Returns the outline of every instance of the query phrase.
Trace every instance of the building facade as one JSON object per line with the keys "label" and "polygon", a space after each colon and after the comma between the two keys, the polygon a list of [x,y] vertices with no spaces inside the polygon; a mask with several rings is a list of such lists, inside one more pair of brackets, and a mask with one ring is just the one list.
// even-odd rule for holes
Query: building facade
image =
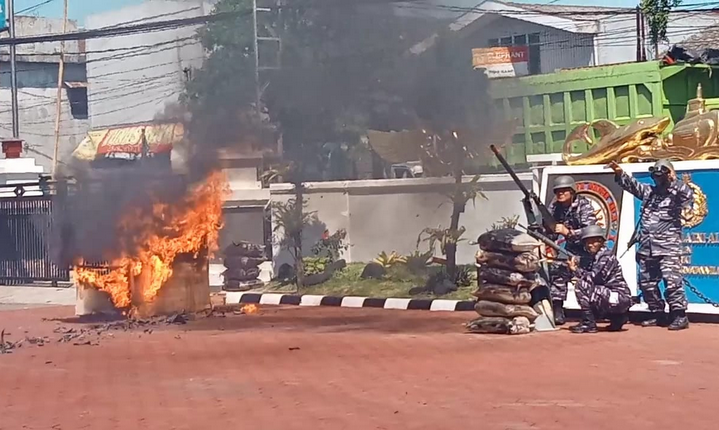
{"label": "building facade", "polygon": [[[35,157],[38,163],[48,172],[52,169],[55,141],[55,132],[60,43],[38,43],[17,46],[17,73],[20,138],[25,141],[26,155]],[[58,166],[70,158],[72,152],[86,134],[89,126],[87,107],[87,90],[85,64],[85,46],[84,42],[70,41],[65,43],[65,63],[61,111],[58,156]],[[0,49],[0,136],[4,138],[12,138],[11,81],[9,47],[3,45]],[[62,33],[63,20],[21,16],[16,18],[16,35],[27,36],[57,33]],[[78,31],[77,23],[70,21],[68,25],[68,31]],[[6,32],[1,37],[8,37]]]}
{"label": "building facade", "polygon": [[[167,106],[176,103],[185,86],[191,69],[201,66],[205,53],[196,36],[198,26],[189,26],[165,31],[144,33],[118,37],[87,40],[87,73],[89,85],[89,111],[92,129],[151,121],[164,113]],[[139,5],[126,7],[108,12],[89,16],[86,21],[86,28],[93,29],[119,25],[128,25],[201,16],[212,12],[211,3],[200,0],[164,0],[160,1],[147,1]]]}
{"label": "building facade", "polygon": [[[435,45],[438,37],[456,36],[459,41],[457,54],[471,58],[471,49],[513,46],[527,46],[529,53],[528,74],[551,73],[560,69],[584,67],[637,61],[638,38],[637,17],[635,8],[624,8],[593,6],[573,6],[485,1],[478,4],[471,0],[442,1],[430,0],[435,7],[400,9],[398,13],[420,13],[424,15],[431,13],[438,19],[446,19],[452,15],[452,23],[439,32],[419,43],[411,50],[416,54],[427,52]],[[670,14],[667,32],[668,42],[659,44],[657,51],[661,54],[674,44],[680,44],[685,40],[719,23],[719,14],[705,11],[683,11]],[[645,27],[645,42],[642,48],[647,59],[653,59],[656,51],[649,41],[648,31]]]}

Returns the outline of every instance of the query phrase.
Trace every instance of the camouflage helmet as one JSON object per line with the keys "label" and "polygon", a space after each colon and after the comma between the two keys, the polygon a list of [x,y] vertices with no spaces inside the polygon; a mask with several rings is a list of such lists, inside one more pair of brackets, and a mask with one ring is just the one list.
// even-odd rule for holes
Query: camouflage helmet
{"label": "camouflage helmet", "polygon": [[669,173],[675,169],[672,164],[669,160],[665,159],[661,159],[656,161],[654,165],[649,168],[649,172],[657,176],[661,176]]}
{"label": "camouflage helmet", "polygon": [[606,239],[606,235],[605,231],[601,226],[597,225],[591,225],[582,229],[581,234],[581,240],[592,238],[599,237]]}
{"label": "camouflage helmet", "polygon": [[553,191],[556,191],[560,189],[565,189],[569,188],[573,191],[576,191],[576,184],[574,179],[571,176],[563,175],[558,177],[554,180],[553,187]]}

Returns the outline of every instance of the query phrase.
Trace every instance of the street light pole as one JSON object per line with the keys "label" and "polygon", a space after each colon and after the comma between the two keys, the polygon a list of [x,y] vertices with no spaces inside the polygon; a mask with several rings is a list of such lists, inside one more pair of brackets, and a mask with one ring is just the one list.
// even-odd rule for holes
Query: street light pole
{"label": "street light pole", "polygon": [[[16,46],[14,43],[10,45],[11,80],[11,91],[13,138],[19,138],[19,120],[18,97],[16,57]],[[7,7],[9,26],[9,36],[13,39],[16,37],[15,30],[14,0],[7,0]]]}

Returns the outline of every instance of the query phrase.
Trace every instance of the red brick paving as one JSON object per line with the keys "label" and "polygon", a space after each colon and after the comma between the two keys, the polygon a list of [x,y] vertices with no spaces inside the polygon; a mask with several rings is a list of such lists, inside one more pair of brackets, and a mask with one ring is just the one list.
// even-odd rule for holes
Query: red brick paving
{"label": "red brick paving", "polygon": [[[719,326],[694,324],[687,332],[671,333],[665,330],[631,327],[625,333],[576,336],[565,331],[517,337],[469,335],[460,326],[473,314],[329,308],[263,308],[258,315],[215,318],[157,330],[151,334],[123,331],[95,346],[52,345],[22,348],[13,354],[0,356],[0,429],[74,430],[79,429],[282,429],[452,429],[467,428],[513,430],[569,428],[596,430],[621,428],[634,430],[670,428],[707,429],[715,427],[715,402],[719,392]],[[56,323],[40,318],[72,315],[72,307],[0,312],[0,325],[17,336],[51,335]]]}

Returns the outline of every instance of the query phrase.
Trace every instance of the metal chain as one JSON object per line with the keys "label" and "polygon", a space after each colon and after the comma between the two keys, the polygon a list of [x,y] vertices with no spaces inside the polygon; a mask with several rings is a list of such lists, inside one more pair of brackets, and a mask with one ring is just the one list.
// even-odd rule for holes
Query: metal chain
{"label": "metal chain", "polygon": [[702,293],[699,291],[685,278],[684,280],[684,284],[697,296],[704,302],[713,306],[719,308],[719,303],[713,301],[707,297]]}

